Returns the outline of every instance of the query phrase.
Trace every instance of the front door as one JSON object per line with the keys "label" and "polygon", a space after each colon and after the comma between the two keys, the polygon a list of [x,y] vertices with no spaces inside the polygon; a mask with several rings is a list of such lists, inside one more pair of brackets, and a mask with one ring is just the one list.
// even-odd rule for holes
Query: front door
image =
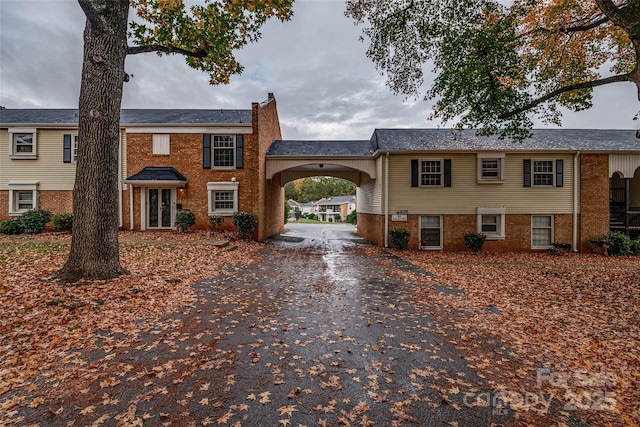
{"label": "front door", "polygon": [[156,188],[148,188],[148,221],[147,228],[154,229],[171,229],[173,224],[172,217],[172,189]]}

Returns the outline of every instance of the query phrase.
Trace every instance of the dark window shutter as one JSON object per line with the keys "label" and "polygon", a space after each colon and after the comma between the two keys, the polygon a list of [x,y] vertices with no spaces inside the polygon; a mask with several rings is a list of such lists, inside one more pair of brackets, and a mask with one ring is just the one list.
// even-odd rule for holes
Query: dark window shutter
{"label": "dark window shutter", "polygon": [[237,135],[236,136],[236,169],[243,169],[244,163],[244,136],[241,134]]}
{"label": "dark window shutter", "polygon": [[523,165],[524,169],[523,180],[523,186],[526,187],[531,187],[531,160],[529,159],[525,159]]}
{"label": "dark window shutter", "polygon": [[452,186],[451,167],[451,159],[444,159],[444,187],[450,187]]}
{"label": "dark window shutter", "polygon": [[71,163],[71,135],[69,134],[64,134],[63,141],[63,162],[66,163]]}
{"label": "dark window shutter", "polygon": [[412,159],[411,162],[411,187],[418,187],[419,185],[418,159]]}
{"label": "dark window shutter", "polygon": [[203,147],[202,151],[203,157],[203,169],[210,169],[211,167],[211,156],[212,152],[211,147],[211,135],[209,134],[204,134],[203,137]]}
{"label": "dark window shutter", "polygon": [[563,187],[563,161],[562,159],[558,159],[557,161],[556,159],[556,187]]}

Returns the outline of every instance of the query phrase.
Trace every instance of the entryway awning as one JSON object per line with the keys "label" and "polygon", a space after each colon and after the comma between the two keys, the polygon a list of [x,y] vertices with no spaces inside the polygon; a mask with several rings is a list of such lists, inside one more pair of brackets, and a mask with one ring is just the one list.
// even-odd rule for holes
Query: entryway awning
{"label": "entryway awning", "polygon": [[144,168],[139,172],[131,176],[123,182],[134,186],[151,187],[184,187],[187,183],[187,178],[179,172],[174,167],[153,167],[149,166]]}

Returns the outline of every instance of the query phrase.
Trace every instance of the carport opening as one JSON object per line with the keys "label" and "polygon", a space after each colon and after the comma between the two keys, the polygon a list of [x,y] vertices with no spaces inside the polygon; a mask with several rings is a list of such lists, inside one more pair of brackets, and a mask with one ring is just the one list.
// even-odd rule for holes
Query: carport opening
{"label": "carport opening", "polygon": [[356,194],[357,188],[355,183],[349,180],[337,177],[316,175],[293,180],[285,184],[284,193],[285,213],[288,221],[299,221],[325,223],[355,223],[357,209]]}

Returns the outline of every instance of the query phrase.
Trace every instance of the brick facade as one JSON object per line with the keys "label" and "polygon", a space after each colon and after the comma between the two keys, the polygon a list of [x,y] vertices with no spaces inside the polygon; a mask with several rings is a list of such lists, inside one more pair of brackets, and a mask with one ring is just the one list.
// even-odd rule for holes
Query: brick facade
{"label": "brick facade", "polygon": [[[127,133],[127,169],[130,175],[136,174],[147,166],[171,166],[187,178],[187,186],[176,190],[177,199],[176,203],[183,209],[189,209],[195,214],[196,222],[194,229],[209,229],[208,212],[208,193],[207,182],[230,182],[234,181],[238,183],[238,210],[252,212],[257,216],[258,224],[255,237],[261,240],[282,230],[284,226],[284,211],[282,203],[284,195],[284,188],[266,182],[265,176],[266,164],[265,154],[273,140],[282,138],[277,114],[275,98],[269,93],[270,102],[263,105],[256,103],[252,104],[252,125],[250,134],[244,133],[243,128],[239,128],[238,132],[244,134],[244,168],[232,170],[203,168],[202,150],[203,134],[183,133],[170,133],[170,149],[168,155],[153,155],[152,133]],[[134,187],[133,195],[134,229],[141,229],[141,206],[140,187]],[[129,194],[127,190],[123,195],[124,221],[124,228],[130,228]],[[224,223],[229,226],[232,221],[228,217]],[[162,128],[158,128],[158,133],[162,133]]]}
{"label": "brick facade", "polygon": [[38,191],[38,207],[50,211],[55,214],[73,213],[73,191]]}
{"label": "brick facade", "polygon": [[580,168],[581,183],[580,190],[580,231],[579,235],[581,252],[589,249],[588,239],[592,237],[608,233],[610,226],[609,197],[609,156],[606,154],[582,154]]}
{"label": "brick facade", "polygon": [[[489,240],[485,242],[484,250],[495,252],[514,252],[531,251],[531,215],[507,215],[505,217],[505,240]],[[463,241],[463,234],[476,231],[477,215],[443,215],[443,226],[442,235],[444,251],[468,251]],[[358,213],[358,234],[376,245],[384,245],[384,215],[375,215]],[[389,218],[389,230],[398,229],[405,229],[410,232],[409,249],[419,249],[419,215],[407,215],[407,221],[395,222]],[[554,216],[554,242],[571,243],[572,239],[572,233],[573,215],[558,214]]]}

